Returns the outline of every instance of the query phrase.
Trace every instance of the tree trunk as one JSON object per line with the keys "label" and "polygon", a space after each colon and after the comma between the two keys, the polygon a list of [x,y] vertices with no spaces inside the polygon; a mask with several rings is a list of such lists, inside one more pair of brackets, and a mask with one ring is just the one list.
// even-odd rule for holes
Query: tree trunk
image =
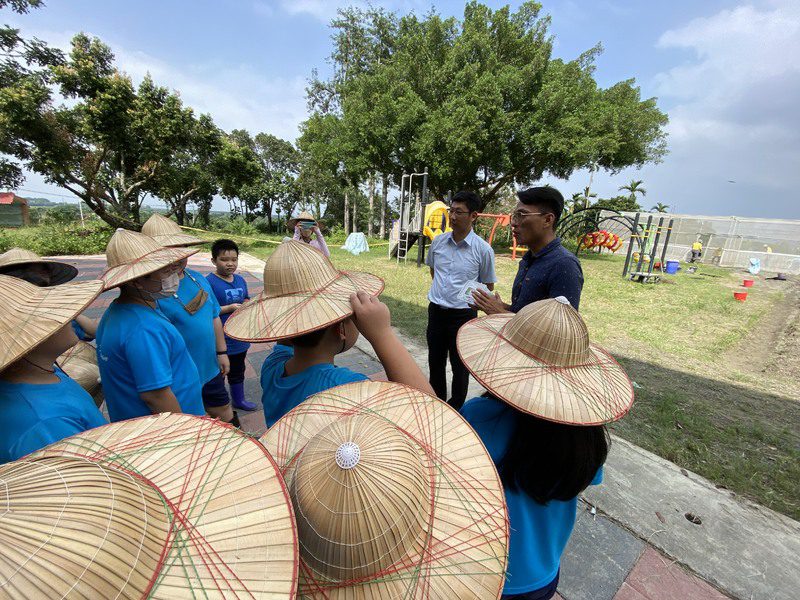
{"label": "tree trunk", "polygon": [[357,221],[357,194],[353,196],[352,209],[352,232],[358,232]]}
{"label": "tree trunk", "polygon": [[349,235],[350,231],[349,216],[350,218],[349,207],[349,198],[348,196],[349,192],[345,190],[344,199],[344,230],[345,236]]}
{"label": "tree trunk", "polygon": [[369,206],[367,226],[367,237],[371,238],[373,234],[374,206],[375,186],[375,174],[374,172],[370,174],[369,187]]}
{"label": "tree trunk", "polygon": [[313,199],[315,211],[315,218],[318,220],[322,218],[321,210],[321,206],[320,199],[319,195],[315,195]]}
{"label": "tree trunk", "polygon": [[386,210],[388,202],[388,176],[384,173],[382,176],[382,188],[381,213],[380,227],[379,234],[381,239],[385,239],[386,229]]}

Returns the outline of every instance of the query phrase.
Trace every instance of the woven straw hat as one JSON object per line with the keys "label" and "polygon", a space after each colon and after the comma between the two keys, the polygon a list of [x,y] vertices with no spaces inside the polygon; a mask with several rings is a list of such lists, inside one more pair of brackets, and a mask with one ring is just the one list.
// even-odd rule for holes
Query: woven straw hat
{"label": "woven straw hat", "polygon": [[123,229],[118,229],[111,238],[106,249],[107,268],[101,277],[105,284],[105,289],[110,289],[138,278],[155,272],[169,265],[180,261],[196,253],[198,249],[182,248],[166,248],[158,244],[155,240],[144,234]]}
{"label": "woven straw hat", "polygon": [[468,322],[458,332],[457,349],[466,367],[481,384],[498,397],[520,410],[552,421],[577,425],[593,425],[614,421],[622,417],[631,407],[634,397],[632,384],[622,368],[610,354],[599,346],[590,343],[587,328],[580,315],[564,297],[535,302],[524,307],[516,314],[505,313],[485,316]]}
{"label": "woven straw hat", "polygon": [[98,408],[102,405],[104,398],[101,385],[99,381],[100,376],[95,347],[84,341],[79,341],[76,345],[65,352],[58,358],[57,363],[62,370],[92,396]]}
{"label": "woven straw hat", "polygon": [[85,309],[103,291],[103,283],[98,280],[77,282],[48,287],[39,287],[17,278],[0,275],[0,304],[3,308],[0,318],[0,340],[4,340],[0,347],[0,370],[22,357],[57,332]]}
{"label": "woven straw hat", "polygon": [[137,476],[80,458],[45,458],[38,460],[23,459],[0,466],[0,540],[0,595],[4,598],[145,598],[153,586],[165,553],[174,542],[168,505],[156,488]]}
{"label": "woven straw hat", "polygon": [[48,269],[50,273],[50,285],[57,285],[68,282],[76,277],[78,273],[78,269],[74,266],[67,263],[40,258],[35,252],[19,248],[12,248],[0,255],[0,273],[5,273],[10,270],[16,269],[23,266],[41,265]]}
{"label": "woven straw hat", "polygon": [[328,326],[353,315],[349,298],[352,293],[363,291],[372,296],[380,294],[384,287],[384,281],[373,274],[351,271],[338,271],[327,257],[308,244],[296,241],[281,243],[266,262],[263,274],[264,290],[257,298],[238,309],[225,323],[225,333],[232,338],[247,341],[271,341],[299,336]]}
{"label": "woven straw hat", "polygon": [[175,247],[197,245],[205,243],[205,241],[197,237],[184,233],[182,229],[174,222],[170,219],[159,214],[155,213],[143,224],[141,232],[151,237],[162,246],[167,247]]}
{"label": "woven straw hat", "polygon": [[299,221],[312,221],[318,224],[314,216],[310,212],[306,211],[302,211],[298,216],[288,220],[287,223],[287,227],[292,230],[293,230]]}
{"label": "woven straw hat", "polygon": [[49,456],[82,457],[108,468],[121,469],[143,479],[154,486],[163,496],[173,529],[171,542],[153,573],[154,585],[147,598],[196,598],[200,589],[212,598],[294,598],[297,586],[297,540],[295,523],[287,489],[274,461],[258,441],[230,426],[206,417],[165,413],[114,423],[70,437],[31,455],[33,459]]}
{"label": "woven straw hat", "polygon": [[504,581],[507,556],[508,526],[504,495],[495,467],[477,435],[456,411],[437,399],[404,385],[384,382],[359,382],[333,388],[310,397],[280,420],[260,439],[277,461],[289,488],[297,520],[300,547],[299,598],[356,599],[434,598],[473,599],[500,598]]}

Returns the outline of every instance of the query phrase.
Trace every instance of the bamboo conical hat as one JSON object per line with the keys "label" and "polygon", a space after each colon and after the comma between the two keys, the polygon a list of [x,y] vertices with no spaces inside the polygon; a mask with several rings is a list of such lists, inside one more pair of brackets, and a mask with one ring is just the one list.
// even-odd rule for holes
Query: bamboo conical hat
{"label": "bamboo conical hat", "polygon": [[114,423],[75,435],[33,454],[32,458],[47,456],[81,456],[110,468],[121,468],[152,483],[166,499],[174,529],[174,538],[148,598],[197,598],[200,590],[214,598],[294,598],[297,586],[298,549],[295,522],[287,489],[274,461],[259,442],[235,428],[208,417],[165,413]]}
{"label": "bamboo conical hat", "polygon": [[316,219],[310,212],[306,211],[302,211],[297,217],[292,218],[287,221],[287,227],[293,230],[297,223],[301,221],[309,221],[317,223]]}
{"label": "bamboo conical hat", "polygon": [[99,408],[102,404],[104,399],[101,385],[99,380],[100,374],[97,359],[97,352],[94,346],[84,341],[79,341],[77,344],[62,354],[56,361],[58,365],[68,376],[79,384],[86,392],[90,394]]}
{"label": "bamboo conical hat", "polygon": [[205,241],[197,237],[187,234],[172,220],[157,213],[155,213],[143,224],[141,232],[149,236],[162,246],[167,247],[175,247],[197,245],[205,243]]}
{"label": "bamboo conical hat", "polygon": [[136,476],[85,459],[52,457],[37,460],[23,459],[0,466],[0,598],[56,599],[145,598],[154,583],[154,574],[159,572],[167,551],[174,541],[167,504],[156,488]]}
{"label": "bamboo conical hat", "polygon": [[457,335],[457,349],[465,366],[483,386],[502,400],[522,411],[556,422],[579,425],[594,425],[618,420],[630,409],[634,396],[632,385],[624,370],[607,351],[590,342],[587,328],[581,316],[564,297],[535,302],[524,307],[516,314],[507,313],[490,315],[475,319],[462,326]]}
{"label": "bamboo conical hat", "polygon": [[370,599],[431,598],[476,599],[499,598],[504,584],[509,533],[504,493],[493,462],[476,433],[457,412],[445,403],[408,386],[384,382],[359,382],[336,387],[312,396],[279,420],[260,440],[275,458],[289,487],[297,520],[300,545],[300,572],[298,597],[343,600]]}
{"label": "bamboo conical hat", "polygon": [[66,325],[86,308],[103,291],[103,282],[98,280],[74,282],[48,287],[39,287],[17,278],[0,275],[0,304],[3,308],[0,318],[0,370],[22,357]]}
{"label": "bamboo conical hat", "polygon": [[78,274],[78,269],[74,266],[67,263],[42,258],[33,252],[25,249],[17,248],[12,248],[0,255],[0,274],[27,266],[36,265],[44,266],[50,272],[50,280],[49,285],[58,285],[69,281],[75,278]]}
{"label": "bamboo conical hat", "polygon": [[291,240],[279,245],[266,262],[263,274],[264,288],[260,295],[234,312],[225,324],[225,333],[232,338],[245,341],[271,341],[299,336],[328,326],[353,315],[350,299],[351,294],[362,291],[372,296],[380,294],[384,287],[383,279],[369,273],[337,270],[328,258],[308,244]]}
{"label": "bamboo conical hat", "polygon": [[196,253],[198,249],[182,248],[165,248],[145,234],[118,228],[111,238],[106,249],[107,268],[101,277],[105,284],[105,289],[110,289],[143,276],[153,273],[167,266],[178,262]]}

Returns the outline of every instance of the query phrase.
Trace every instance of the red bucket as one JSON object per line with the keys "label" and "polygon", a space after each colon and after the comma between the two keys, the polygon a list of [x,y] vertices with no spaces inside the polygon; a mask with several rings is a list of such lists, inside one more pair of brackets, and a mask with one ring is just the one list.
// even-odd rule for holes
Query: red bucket
{"label": "red bucket", "polygon": [[744,286],[742,287],[748,288],[753,287],[754,283],[754,280],[750,279],[744,279],[742,285]]}
{"label": "red bucket", "polygon": [[735,292],[734,290],[733,295],[735,300],[743,302],[746,300],[748,294],[747,291],[739,292]]}

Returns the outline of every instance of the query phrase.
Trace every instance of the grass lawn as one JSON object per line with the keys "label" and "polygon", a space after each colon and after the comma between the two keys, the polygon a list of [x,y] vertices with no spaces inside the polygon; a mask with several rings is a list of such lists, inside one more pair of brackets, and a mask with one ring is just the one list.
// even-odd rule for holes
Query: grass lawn
{"label": "grass lawn", "polygon": [[[699,275],[681,273],[660,285],[642,285],[621,279],[622,257],[582,255],[585,283],[581,306],[592,339],[613,351],[637,385],[634,407],[626,418],[610,427],[615,433],[687,469],[700,473],[718,485],[800,520],[800,386],[794,368],[780,376],[780,369],[754,369],[749,364],[756,354],[771,350],[753,342],[753,334],[773,311],[787,302],[785,285],[759,280],[745,303],[733,301],[732,292],[740,283],[741,273],[703,266]],[[385,279],[386,288],[382,298],[391,309],[393,324],[406,334],[424,343],[427,314],[428,269],[416,267],[415,262],[399,263],[388,258],[387,246],[374,246],[369,254],[355,257],[332,245],[332,260],[341,269],[372,271]],[[507,301],[518,263],[502,256],[497,258],[498,291]],[[251,253],[265,259],[274,249],[275,245],[255,244],[245,248]]]}

